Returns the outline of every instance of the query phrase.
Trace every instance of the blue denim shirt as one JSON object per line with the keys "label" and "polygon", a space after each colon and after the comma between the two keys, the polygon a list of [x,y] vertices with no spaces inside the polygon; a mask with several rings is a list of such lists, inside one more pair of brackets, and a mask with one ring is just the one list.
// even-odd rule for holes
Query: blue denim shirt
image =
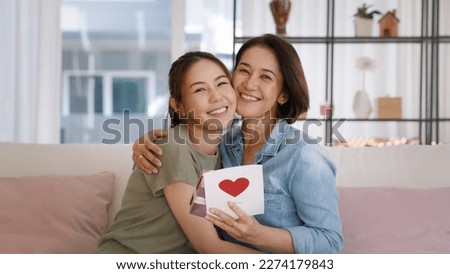
{"label": "blue denim shirt", "polygon": [[[291,235],[296,253],[338,253],[342,249],[343,241],[340,215],[338,209],[338,195],[335,184],[335,176],[336,170],[334,164],[322,154],[320,146],[311,142],[307,135],[289,125],[286,121],[279,120],[273,129],[269,138],[256,156],[254,164],[259,164],[263,165],[265,210],[264,214],[254,216],[261,224],[268,226],[287,229]],[[223,167],[238,166],[242,164],[243,151],[242,131],[236,126],[225,135],[220,146],[220,150]]]}

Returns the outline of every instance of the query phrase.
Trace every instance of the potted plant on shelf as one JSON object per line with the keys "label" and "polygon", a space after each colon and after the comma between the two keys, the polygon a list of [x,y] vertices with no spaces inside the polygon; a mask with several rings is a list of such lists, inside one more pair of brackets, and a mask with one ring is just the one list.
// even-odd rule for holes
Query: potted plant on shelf
{"label": "potted plant on shelf", "polygon": [[371,36],[372,34],[373,19],[375,14],[381,14],[380,11],[376,10],[369,11],[369,8],[372,6],[365,3],[362,6],[357,8],[357,12],[354,14],[355,20],[355,34],[357,37],[366,36]]}

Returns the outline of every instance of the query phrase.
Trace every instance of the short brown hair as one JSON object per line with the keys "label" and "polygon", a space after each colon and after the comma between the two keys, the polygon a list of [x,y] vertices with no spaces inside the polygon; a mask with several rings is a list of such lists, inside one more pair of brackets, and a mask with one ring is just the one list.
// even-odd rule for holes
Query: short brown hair
{"label": "short brown hair", "polygon": [[253,47],[259,46],[271,50],[276,57],[278,63],[283,77],[283,91],[287,93],[288,99],[286,103],[277,107],[277,118],[284,119],[289,123],[295,122],[302,113],[306,112],[309,108],[309,93],[306,80],[300,59],[294,47],[289,43],[283,39],[273,34],[267,34],[252,38],[245,42],[239,50],[236,56],[236,60],[234,69],[235,71],[245,51]]}

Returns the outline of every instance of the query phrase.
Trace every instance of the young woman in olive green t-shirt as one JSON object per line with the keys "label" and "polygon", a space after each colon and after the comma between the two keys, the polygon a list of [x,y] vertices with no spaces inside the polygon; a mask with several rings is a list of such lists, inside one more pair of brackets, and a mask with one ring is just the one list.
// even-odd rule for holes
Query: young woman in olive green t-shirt
{"label": "young woman in olive green t-shirt", "polygon": [[114,222],[99,242],[97,253],[255,253],[255,250],[221,240],[212,224],[203,218],[190,214],[190,201],[202,171],[220,168],[220,158],[218,154],[218,147],[224,129],[232,123],[236,108],[236,95],[231,83],[230,73],[220,60],[206,52],[191,52],[182,56],[172,64],[169,74],[169,86],[170,94],[169,109],[174,127],[169,132],[168,136],[157,141],[164,152],[161,160],[165,163],[156,174],[149,175],[136,168],[130,177],[122,202],[122,207],[117,214]]}

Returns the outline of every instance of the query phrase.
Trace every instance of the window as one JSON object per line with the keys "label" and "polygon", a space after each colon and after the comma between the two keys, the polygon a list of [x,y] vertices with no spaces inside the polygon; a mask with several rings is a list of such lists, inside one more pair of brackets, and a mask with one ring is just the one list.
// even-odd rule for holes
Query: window
{"label": "window", "polygon": [[[100,143],[112,136],[103,129],[108,121],[120,121],[117,130],[124,134],[125,124],[125,115],[130,115],[130,119],[145,120],[151,118],[160,122],[167,111],[167,86],[165,76],[170,66],[171,30],[171,1],[161,0],[108,0],[62,0],[61,19],[63,47],[62,100],[61,120],[62,130],[62,142]],[[146,122],[146,128],[137,130],[128,130],[130,135],[115,139],[119,142],[136,139],[139,133],[148,130]]]}
{"label": "window", "polygon": [[[61,11],[61,22],[63,50],[61,133],[63,143],[99,143],[113,139],[119,142],[131,142],[141,134],[154,127],[159,128],[163,127],[167,111],[168,99],[167,75],[173,58],[171,50],[173,46],[172,13],[184,5],[184,29],[177,30],[184,36],[183,51],[200,50],[213,52],[231,68],[232,61],[233,37],[232,33],[233,17],[233,2],[225,0],[211,1],[203,0],[62,0]],[[113,125],[115,132],[120,132],[120,139],[110,134]]]}

